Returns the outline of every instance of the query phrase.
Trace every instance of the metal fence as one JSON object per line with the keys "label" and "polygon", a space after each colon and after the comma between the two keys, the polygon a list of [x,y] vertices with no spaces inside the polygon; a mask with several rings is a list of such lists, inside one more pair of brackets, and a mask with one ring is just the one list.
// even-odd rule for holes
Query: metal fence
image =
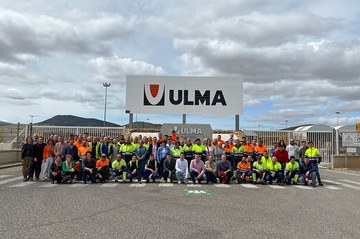
{"label": "metal fence", "polygon": [[64,138],[68,138],[71,134],[76,135],[87,133],[90,136],[95,136],[99,137],[102,135],[111,136],[109,137],[114,137],[122,135],[125,131],[125,127],[81,127],[59,126],[36,126],[34,125],[30,131],[29,135],[36,134],[43,136],[46,140],[52,134],[60,135],[66,137]]}
{"label": "metal fence", "polygon": [[[42,136],[46,139],[52,134],[63,135],[66,139],[72,134],[77,135],[87,133],[91,136],[99,136],[104,135],[112,137],[120,136],[121,134],[125,134],[125,127],[78,127],[54,126],[19,125],[15,126],[7,127],[0,127],[0,149],[10,149],[19,148],[24,140],[29,135],[37,134]],[[261,139],[269,149],[272,147],[273,143],[282,140],[288,145],[291,138],[292,139],[302,141],[313,141],[316,148],[318,148],[322,156],[324,164],[330,164],[332,155],[336,154],[336,138],[333,132],[307,132],[285,131],[282,130],[278,131],[254,130],[244,130],[243,132],[249,140],[257,139]],[[142,135],[148,135],[145,131]]]}

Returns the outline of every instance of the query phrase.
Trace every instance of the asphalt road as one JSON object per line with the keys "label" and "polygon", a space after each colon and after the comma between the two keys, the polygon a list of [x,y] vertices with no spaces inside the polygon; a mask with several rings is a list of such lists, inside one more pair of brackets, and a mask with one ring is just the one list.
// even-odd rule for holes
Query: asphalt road
{"label": "asphalt road", "polygon": [[198,188],[175,184],[169,187],[164,187],[158,183],[146,185],[138,189],[126,184],[107,183],[84,186],[81,182],[71,185],[56,185],[52,187],[49,182],[32,182],[22,183],[20,176],[20,167],[0,170],[0,238],[116,238],[273,238],[360,238],[360,203],[360,174],[352,174],[327,170],[320,170],[326,186],[318,188],[286,186],[279,188],[259,185],[255,188],[248,188],[232,183],[227,189],[203,184]]}

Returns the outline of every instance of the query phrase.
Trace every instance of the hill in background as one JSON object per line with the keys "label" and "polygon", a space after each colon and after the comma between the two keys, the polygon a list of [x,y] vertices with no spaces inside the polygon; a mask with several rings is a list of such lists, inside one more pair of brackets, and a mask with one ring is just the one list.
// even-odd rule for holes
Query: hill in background
{"label": "hill in background", "polygon": [[[44,125],[51,126],[80,126],[99,127],[103,127],[104,123],[102,120],[100,120],[92,118],[84,118],[71,115],[57,115],[47,120],[46,120],[35,124],[37,125],[46,126]],[[109,122],[106,122],[106,127],[119,127],[120,125]]]}

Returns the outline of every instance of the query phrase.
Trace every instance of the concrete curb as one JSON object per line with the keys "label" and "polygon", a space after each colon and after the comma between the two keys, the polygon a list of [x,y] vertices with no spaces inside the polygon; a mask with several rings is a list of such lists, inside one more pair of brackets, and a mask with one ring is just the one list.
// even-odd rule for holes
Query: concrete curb
{"label": "concrete curb", "polygon": [[8,168],[13,167],[21,166],[21,163],[12,163],[14,164],[10,164],[0,165],[0,169],[4,169]]}

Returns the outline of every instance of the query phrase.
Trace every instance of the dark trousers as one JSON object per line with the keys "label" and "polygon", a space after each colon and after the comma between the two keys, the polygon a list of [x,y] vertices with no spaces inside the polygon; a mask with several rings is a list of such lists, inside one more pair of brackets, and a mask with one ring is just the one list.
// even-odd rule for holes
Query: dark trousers
{"label": "dark trousers", "polygon": [[137,173],[140,178],[141,181],[141,177],[145,176],[144,175],[145,165],[146,161],[144,158],[143,160],[139,160],[138,163],[139,169],[138,167]]}
{"label": "dark trousers", "polygon": [[[147,181],[147,183],[149,179],[148,179],[151,174],[151,171],[149,170],[145,170],[144,175],[145,173],[145,177]],[[157,180],[158,174],[156,172],[153,174],[151,179],[155,182],[156,178]]]}
{"label": "dark trousers", "polygon": [[108,179],[109,167],[107,166],[105,166],[100,169],[102,170],[98,170],[97,173],[97,178],[99,178],[101,183],[102,182],[103,182]]}
{"label": "dark trousers", "polygon": [[29,178],[33,178],[33,177],[35,173],[35,176],[38,180],[41,170],[41,168],[43,159],[37,159],[37,162],[34,161],[31,167],[30,168],[30,169],[28,174]]}
{"label": "dark trousers", "polygon": [[[171,171],[168,170],[163,170],[163,174],[162,174],[165,181],[167,180],[169,176],[169,172]],[[173,181],[175,174],[175,170],[173,170],[171,175],[170,180]]]}
{"label": "dark trousers", "polygon": [[[194,184],[195,182],[195,178],[200,174],[192,170],[190,170],[190,175],[193,182]],[[198,182],[201,182],[201,180],[206,180],[206,174],[203,174],[200,178],[199,180],[198,178]]]}
{"label": "dark trousers", "polygon": [[[242,183],[247,181],[250,181],[251,177],[251,171],[249,170],[250,171],[243,172],[237,171],[237,181],[238,183]],[[247,179],[248,177],[248,180]]]}
{"label": "dark trousers", "polygon": [[294,170],[296,171],[292,171],[290,176],[290,172],[286,172],[286,179],[288,184],[292,183],[291,182],[291,179],[295,177],[295,175],[297,175],[296,180],[297,181],[299,174],[299,170]]}
{"label": "dark trousers", "polygon": [[97,182],[96,181],[96,176],[93,170],[93,173],[88,172],[90,171],[84,170],[83,169],[82,178],[85,181],[83,182],[87,181],[86,182],[90,180],[93,183]]}
{"label": "dark trousers", "polygon": [[213,183],[217,183],[217,178],[215,174],[209,171],[206,171],[206,173],[207,183],[211,182]]}
{"label": "dark trousers", "polygon": [[162,177],[163,177],[162,172],[163,174],[163,168],[164,162],[166,158],[162,158],[160,161],[160,164],[158,164],[159,176]]}
{"label": "dark trousers", "polygon": [[62,182],[65,183],[71,179],[72,180],[73,180],[75,176],[75,172],[64,172],[63,170],[62,175]]}
{"label": "dark trousers", "polygon": [[284,178],[283,174],[279,168],[279,171],[277,172],[275,172],[275,176],[273,177],[271,172],[267,172],[266,177],[266,181],[268,181],[271,185],[273,181],[274,180],[278,179],[280,183],[282,183]]}
{"label": "dark trousers", "polygon": [[61,183],[62,179],[61,172],[60,172],[55,176],[53,176],[52,173],[50,177],[53,183],[55,180],[57,183]]}
{"label": "dark trousers", "polygon": [[132,181],[132,179],[137,177],[139,182],[140,180],[141,182],[141,174],[139,174],[139,170],[140,171],[138,168],[134,174],[131,172],[127,172],[127,177],[130,181],[131,183]]}

